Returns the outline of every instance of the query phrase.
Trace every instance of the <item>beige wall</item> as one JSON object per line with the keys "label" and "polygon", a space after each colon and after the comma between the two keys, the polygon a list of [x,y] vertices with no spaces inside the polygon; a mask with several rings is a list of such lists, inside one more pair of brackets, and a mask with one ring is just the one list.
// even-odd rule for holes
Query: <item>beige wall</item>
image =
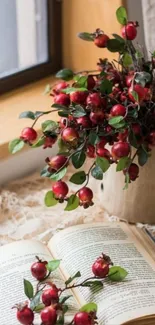
{"label": "beige wall", "polygon": [[77,36],[77,32],[93,32],[96,28],[100,28],[104,30],[109,36],[113,33],[120,33],[120,24],[117,22],[115,12],[118,7],[122,5],[123,0],[64,0],[63,3],[63,62],[64,67],[69,67],[75,70],[79,70],[92,69],[96,68],[96,63],[100,57],[104,58],[107,57],[110,59],[114,58],[115,54],[111,53],[104,49],[100,49],[95,46],[92,42],[87,42],[80,40]]}

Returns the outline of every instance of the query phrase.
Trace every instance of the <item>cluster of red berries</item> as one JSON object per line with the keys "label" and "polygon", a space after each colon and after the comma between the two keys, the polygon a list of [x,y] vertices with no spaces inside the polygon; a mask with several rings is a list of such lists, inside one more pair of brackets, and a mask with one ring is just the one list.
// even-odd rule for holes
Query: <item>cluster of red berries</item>
{"label": "cluster of red berries", "polygon": [[[113,61],[112,63],[105,59],[100,59],[97,70],[93,73],[85,72],[79,74],[75,73],[68,69],[61,70],[57,75],[62,81],[55,85],[51,94],[54,104],[52,105],[53,109],[58,111],[60,119],[55,127],[47,130],[43,130],[42,141],[38,142],[43,148],[52,147],[56,140],[62,146],[59,153],[54,157],[46,159],[47,167],[47,172],[43,175],[57,181],[52,186],[52,191],[54,198],[54,205],[56,200],[61,203],[65,200],[70,202],[69,190],[68,186],[62,179],[65,174],[64,170],[71,162],[76,169],[81,168],[87,157],[92,159],[92,168],[86,173],[81,182],[80,177],[72,182],[76,184],[83,184],[81,189],[76,192],[75,196],[79,203],[75,206],[82,205],[85,209],[93,204],[93,191],[87,186],[90,172],[95,179],[102,179],[104,172],[109,168],[111,164],[116,164],[116,171],[124,171],[126,186],[131,182],[136,180],[139,175],[139,167],[144,165],[149,157],[153,146],[155,146],[155,107],[154,102],[155,98],[154,83],[154,52],[150,61],[145,61],[143,54],[138,52],[131,41],[135,39],[137,32],[138,22],[128,21],[125,9],[121,7],[117,11],[116,15],[119,22],[123,24],[121,32],[122,37],[113,33],[114,39],[107,36],[102,30],[98,29],[93,34],[85,33],[80,33],[78,37],[93,41],[96,46],[102,48],[108,48],[109,51],[115,52],[119,52],[118,69]],[[31,127],[26,127],[21,134],[20,139],[32,146],[37,137],[37,133],[34,128],[35,121]],[[72,86],[68,81],[73,80]],[[138,162],[134,163],[136,157]],[[75,173],[76,178],[79,176]]]}
{"label": "cluster of red berries", "polygon": [[[37,256],[37,261],[32,264],[31,269],[31,273],[34,278],[38,281],[38,284],[43,284],[48,285],[48,289],[44,289],[45,285],[41,291],[41,300],[43,305],[41,312],[40,310],[41,325],[55,325],[58,319],[58,315],[62,314],[63,306],[60,301],[60,297],[61,293],[65,290],[70,289],[70,287],[65,286],[65,289],[61,289],[57,287],[54,283],[46,280],[50,275],[47,269],[48,262],[40,260]],[[110,265],[113,265],[110,258],[106,254],[101,254],[103,255],[96,259],[92,266],[92,271],[94,276],[91,279],[95,280],[96,278],[104,280],[108,276]],[[32,325],[35,317],[35,309],[32,309],[30,303],[30,308],[28,302],[16,305],[12,308],[17,308],[17,318],[20,323],[24,325]],[[96,319],[96,312],[93,310],[88,312],[86,311],[80,311],[76,313],[73,319],[72,324],[77,325],[90,325],[97,324]],[[90,284],[90,277],[89,279],[85,280],[77,286],[81,286],[89,280]],[[38,291],[35,293],[40,292],[40,286],[39,288],[37,284]],[[74,286],[72,284],[72,289]],[[32,299],[29,301],[32,302]]]}

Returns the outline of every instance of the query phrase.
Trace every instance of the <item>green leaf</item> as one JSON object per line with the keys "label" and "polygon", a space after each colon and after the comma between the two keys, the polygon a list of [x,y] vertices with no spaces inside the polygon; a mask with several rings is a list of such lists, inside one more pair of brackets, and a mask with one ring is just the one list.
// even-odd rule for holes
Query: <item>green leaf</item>
{"label": "green leaf", "polygon": [[26,296],[30,299],[33,297],[34,292],[33,287],[31,283],[32,282],[27,281],[29,280],[24,279],[24,291]]}
{"label": "green leaf", "polygon": [[58,110],[63,110],[67,111],[68,109],[65,105],[55,104],[55,103],[50,107],[55,108]]}
{"label": "green leaf", "polygon": [[128,167],[131,161],[132,160],[128,157],[124,157],[120,158],[118,163],[117,164],[116,171],[121,171]]}
{"label": "green leaf", "polygon": [[61,260],[52,260],[51,262],[50,260],[46,266],[47,270],[50,272],[52,272],[56,270],[56,268],[57,270],[60,265]]}
{"label": "green leaf", "polygon": [[83,87],[78,88],[74,87],[69,87],[64,89],[63,88],[62,92],[68,94],[73,93],[71,92],[79,91],[83,92],[87,91],[87,88]]}
{"label": "green leaf", "polygon": [[60,171],[50,175],[50,179],[55,180],[53,181],[58,181],[62,179],[65,175],[67,171],[67,167],[64,167],[64,168],[60,170]]}
{"label": "green leaf", "polygon": [[98,157],[96,159],[96,164],[100,167],[103,172],[103,173],[107,171],[110,166],[110,164],[108,160],[109,159]]}
{"label": "green leaf", "polygon": [[126,173],[125,176],[125,185],[123,189],[124,190],[128,189],[128,186],[130,182],[130,178],[129,173]]}
{"label": "green leaf", "polygon": [[83,116],[87,115],[86,114],[86,111],[84,109],[81,105],[76,105],[75,107],[75,111],[73,111],[72,115],[77,118]]}
{"label": "green leaf", "polygon": [[54,206],[59,202],[55,199],[54,194],[52,191],[48,191],[45,196],[45,197],[44,201],[46,206],[49,207]]}
{"label": "green leaf", "polygon": [[45,95],[50,93],[51,91],[51,85],[49,84],[48,83],[45,87],[43,95],[44,94]]}
{"label": "green leaf", "polygon": [[68,69],[63,69],[59,71],[56,75],[56,77],[66,81],[72,80],[74,76],[74,74],[72,70]]}
{"label": "green leaf", "polygon": [[61,297],[60,296],[59,302],[60,304],[64,304],[68,299],[72,297],[72,295],[67,295],[69,296]]}
{"label": "green leaf", "polygon": [[34,310],[36,312],[34,313],[39,313],[40,315],[40,313],[45,307],[46,306],[42,303],[41,303],[37,305]]}
{"label": "green leaf", "polygon": [[91,170],[91,174],[94,178],[98,180],[102,180],[103,178],[103,172],[101,168],[97,165],[98,166],[96,166]]}
{"label": "green leaf", "polygon": [[81,277],[81,273],[79,271],[73,276],[68,278],[68,279],[65,283],[67,287],[75,278],[77,278]]}
{"label": "green leaf", "polygon": [[46,120],[46,121],[42,123],[42,128],[43,132],[49,131],[53,131],[57,129],[58,125],[58,123],[54,121],[50,120]]}
{"label": "green leaf", "polygon": [[108,276],[108,278],[112,281],[119,281],[117,282],[124,280],[128,273],[126,270],[119,266],[112,266],[109,271]]}
{"label": "green leaf", "polygon": [[37,292],[33,297],[30,304],[30,308],[33,310],[37,307],[38,307],[39,304],[40,306],[40,298],[42,294],[42,290],[41,290]]}
{"label": "green leaf", "polygon": [[124,118],[123,116],[115,116],[117,117],[110,118],[108,122],[109,125],[114,126],[120,123]]}
{"label": "green leaf", "polygon": [[112,126],[116,129],[122,129],[126,127],[126,123],[125,120],[123,120],[119,123]]}
{"label": "green leaf", "polygon": [[78,37],[83,40],[88,41],[94,41],[94,37],[91,33],[83,32],[82,33],[78,33]]}
{"label": "green leaf", "polygon": [[94,132],[93,131],[89,133],[88,142],[93,145],[96,145],[100,140],[99,136]]}
{"label": "green leaf", "polygon": [[144,71],[139,73],[138,72],[136,73],[135,78],[136,83],[140,84],[142,87],[146,87],[144,86],[151,81],[151,77],[150,73]]}
{"label": "green leaf", "polygon": [[93,292],[95,293],[103,288],[103,282],[98,280],[94,280],[96,281],[87,281],[86,284],[85,282],[83,286],[86,287],[90,287]]}
{"label": "green leaf", "polygon": [[135,55],[136,59],[142,59],[144,57],[143,53],[138,50],[137,49]]}
{"label": "green leaf", "polygon": [[36,143],[35,143],[30,147],[35,148],[42,146],[43,145],[45,141],[45,137],[43,136],[41,136]]}
{"label": "green leaf", "polygon": [[127,53],[124,53],[122,60],[123,61],[123,65],[126,67],[128,67],[133,64],[132,58],[130,54],[126,52]]}
{"label": "green leaf", "polygon": [[72,175],[72,176],[69,181],[75,184],[79,185],[84,183],[86,179],[86,173],[83,171],[79,171],[81,172],[78,172]]}
{"label": "green leaf", "polygon": [[22,118],[28,118],[34,120],[35,120],[35,117],[34,112],[30,111],[24,111],[26,112],[22,112],[19,116],[20,120]]}
{"label": "green leaf", "polygon": [[117,39],[109,39],[107,42],[107,49],[111,52],[122,52],[124,48],[124,44]]}
{"label": "green leaf", "polygon": [[125,7],[122,6],[118,8],[116,12],[116,15],[117,19],[120,24],[125,25],[127,24],[127,13]]}
{"label": "green leaf", "polygon": [[139,97],[137,92],[133,90],[132,92],[131,90],[131,93],[133,97],[138,104],[139,100]]}
{"label": "green leaf", "polygon": [[133,131],[131,130],[129,134],[129,141],[132,146],[137,149],[138,147],[138,143],[135,135]]}
{"label": "green leaf", "polygon": [[141,147],[138,149],[137,155],[138,153],[138,162],[140,166],[141,166],[145,165],[147,161],[149,156],[148,157],[148,153],[143,149],[145,148]]}
{"label": "green leaf", "polygon": [[89,303],[80,308],[80,311],[84,311],[88,313],[93,312],[97,312],[97,307],[96,303],[92,302]]}
{"label": "green leaf", "polygon": [[106,79],[102,81],[100,85],[100,90],[102,94],[110,94],[112,92],[112,88],[113,86],[111,82],[107,79]]}
{"label": "green leaf", "polygon": [[49,166],[45,166],[41,171],[40,173],[41,177],[50,177],[51,175],[51,174],[48,170]]}
{"label": "green leaf", "polygon": [[63,110],[64,111],[59,111],[58,114],[60,117],[66,117],[67,118],[69,114],[68,112]]}
{"label": "green leaf", "polygon": [[19,151],[24,147],[24,141],[20,139],[16,139],[12,140],[9,144],[9,152],[13,154],[14,154]]}
{"label": "green leaf", "polygon": [[69,198],[69,199],[66,206],[65,211],[71,211],[76,209],[79,205],[79,200],[78,196],[77,196],[74,194],[72,194]]}
{"label": "green leaf", "polygon": [[59,152],[59,153],[64,152],[68,150],[68,148],[65,143],[62,139],[63,138],[59,138],[58,140]]}
{"label": "green leaf", "polygon": [[81,168],[85,161],[86,157],[86,155],[84,151],[82,149],[81,151],[77,151],[77,152],[73,154],[72,158],[72,162],[73,166],[77,169]]}
{"label": "green leaf", "polygon": [[83,88],[81,87],[87,88],[87,82],[88,76],[77,76],[80,78],[77,78],[76,83],[76,87]]}
{"label": "green leaf", "polygon": [[125,44],[125,40],[119,35],[114,33],[115,34],[112,34],[114,37],[116,39],[120,42],[124,44]]}

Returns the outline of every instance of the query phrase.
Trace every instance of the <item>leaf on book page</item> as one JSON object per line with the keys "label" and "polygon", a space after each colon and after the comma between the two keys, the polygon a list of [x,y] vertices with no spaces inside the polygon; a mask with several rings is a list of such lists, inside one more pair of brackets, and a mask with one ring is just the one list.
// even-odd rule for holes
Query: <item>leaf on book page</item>
{"label": "leaf on book page", "polygon": [[80,307],[80,311],[84,311],[88,313],[93,312],[97,312],[97,307],[96,303],[92,302],[89,303],[85,305],[81,308]]}
{"label": "leaf on book page", "polygon": [[128,273],[127,271],[119,266],[112,266],[109,271],[108,278],[112,281],[120,281],[124,280]]}
{"label": "leaf on book page", "polygon": [[36,314],[37,313],[40,313],[45,307],[45,305],[41,303],[37,305],[34,310]]}
{"label": "leaf on book page", "polygon": [[33,287],[31,283],[32,282],[27,281],[29,280],[24,279],[24,291],[26,296],[30,299],[33,297],[34,292]]}
{"label": "leaf on book page", "polygon": [[38,305],[40,305],[40,298],[42,294],[42,290],[41,290],[37,292],[33,297],[30,304],[30,308],[33,310],[35,310]]}
{"label": "leaf on book page", "polygon": [[72,282],[75,278],[81,277],[81,273],[78,271],[74,276],[70,277],[69,278],[66,282],[65,281],[66,286]]}
{"label": "leaf on book page", "polygon": [[96,281],[88,281],[82,285],[85,287],[90,287],[92,291],[96,292],[103,288],[103,282],[98,280],[94,280]]}
{"label": "leaf on book page", "polygon": [[53,261],[49,261],[47,265],[46,266],[46,267],[49,272],[53,272],[54,271],[59,267],[61,260],[51,260]]}

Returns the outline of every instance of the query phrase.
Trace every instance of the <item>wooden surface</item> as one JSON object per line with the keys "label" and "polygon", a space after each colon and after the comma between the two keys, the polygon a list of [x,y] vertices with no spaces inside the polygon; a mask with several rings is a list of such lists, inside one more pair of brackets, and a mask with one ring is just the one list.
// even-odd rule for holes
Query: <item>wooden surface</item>
{"label": "wooden surface", "polygon": [[112,33],[120,34],[120,24],[117,22],[115,13],[117,8],[123,4],[123,0],[64,0],[63,3],[63,58],[64,56],[63,62],[65,67],[71,68],[77,71],[81,70],[92,69],[96,68],[96,63],[98,60],[98,58],[104,58],[108,57],[110,59],[116,58],[118,54],[111,53],[104,49],[99,49],[91,42],[82,41],[77,37],[77,33],[82,32],[94,32],[98,28],[102,28],[107,35],[111,36]]}
{"label": "wooden surface", "polygon": [[[31,111],[46,111],[50,110],[52,102],[51,96],[43,94],[46,84],[53,84],[58,81],[54,77],[49,77],[38,82],[22,88],[2,96],[1,95],[0,102],[0,159],[6,158],[10,155],[8,151],[8,142],[15,138],[18,138],[21,132],[22,128],[32,125],[33,121],[29,119],[18,119],[21,112],[30,110]],[[44,120],[48,119],[47,114],[39,119],[36,125],[36,130],[39,130],[41,124]],[[50,115],[50,118],[55,120],[58,118],[55,112]]]}

